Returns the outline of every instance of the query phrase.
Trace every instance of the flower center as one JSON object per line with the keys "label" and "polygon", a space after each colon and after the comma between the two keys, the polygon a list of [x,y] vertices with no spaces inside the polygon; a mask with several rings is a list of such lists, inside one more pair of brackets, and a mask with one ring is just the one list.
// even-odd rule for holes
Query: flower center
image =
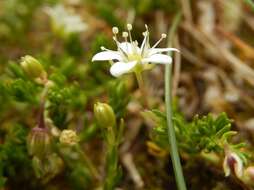
{"label": "flower center", "polygon": [[131,61],[136,61],[140,63],[141,63],[142,57],[140,54],[135,53],[133,54],[128,54],[128,60]]}

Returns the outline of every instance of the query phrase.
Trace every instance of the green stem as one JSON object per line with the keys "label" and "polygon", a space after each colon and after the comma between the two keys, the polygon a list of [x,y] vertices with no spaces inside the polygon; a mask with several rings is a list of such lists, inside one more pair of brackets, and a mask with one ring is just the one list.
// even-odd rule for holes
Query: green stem
{"label": "green stem", "polygon": [[[119,181],[121,176],[121,172],[120,167],[118,163],[119,162],[118,159],[119,153],[118,148],[121,141],[121,139],[124,127],[124,122],[122,118],[119,126],[109,127],[110,130],[105,131],[106,134],[105,135],[107,143],[106,165],[106,178],[104,182],[103,189],[104,190],[111,190],[115,189],[116,186]],[[112,129],[114,128],[115,130]]]}
{"label": "green stem", "polygon": [[81,147],[78,146],[77,149],[79,153],[80,153],[84,160],[84,161],[89,169],[91,173],[93,176],[94,177],[97,179],[99,179],[99,175],[100,177],[99,173],[95,167],[92,162],[82,150]]}
{"label": "green stem", "polygon": [[113,190],[117,184],[119,179],[119,174],[120,176],[118,169],[118,145],[116,144],[112,145],[108,145],[111,147],[108,147],[107,160],[106,177],[104,185],[103,190]]}
{"label": "green stem", "polygon": [[148,102],[147,95],[144,82],[142,76],[141,72],[135,72],[135,74],[138,84],[140,90],[141,90],[143,101],[145,107],[148,108]]}
{"label": "green stem", "polygon": [[[178,150],[176,137],[172,117],[173,117],[172,108],[172,95],[171,91],[172,87],[172,76],[171,78],[172,72],[172,64],[167,64],[165,68],[165,97],[166,111],[167,121],[168,133],[168,137],[170,148],[170,152],[175,176],[178,189],[179,190],[186,190],[186,186],[183,174]],[[173,45],[171,43],[175,32],[176,32],[177,27],[181,17],[181,12],[179,12],[176,16],[172,25],[169,32],[169,38],[170,40],[168,44],[169,46]]]}
{"label": "green stem", "polygon": [[165,69],[165,94],[166,112],[167,120],[168,132],[168,136],[170,148],[170,152],[174,170],[176,180],[178,189],[181,190],[186,190],[186,187],[183,174],[179,156],[176,137],[172,119],[172,104],[171,85],[171,80],[172,64],[167,64]]}

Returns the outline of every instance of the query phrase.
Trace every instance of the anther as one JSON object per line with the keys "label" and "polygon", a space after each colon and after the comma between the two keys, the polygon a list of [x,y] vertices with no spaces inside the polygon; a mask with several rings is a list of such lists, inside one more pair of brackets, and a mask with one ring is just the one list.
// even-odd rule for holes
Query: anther
{"label": "anther", "polygon": [[107,49],[103,46],[99,47],[102,49],[100,50],[105,50]]}
{"label": "anther", "polygon": [[154,48],[162,41],[162,40],[166,38],[167,35],[163,33],[162,35],[161,33],[161,38],[151,47]]}
{"label": "anther", "polygon": [[144,37],[147,36],[148,32],[146,31],[142,33]]}
{"label": "anther", "polygon": [[128,36],[128,32],[122,32],[122,36],[123,38],[127,38]]}
{"label": "anther", "polygon": [[118,34],[119,30],[118,27],[113,27],[112,30],[113,34]]}
{"label": "anther", "polygon": [[128,22],[127,27],[127,28],[129,31],[132,30],[132,24],[129,24]]}
{"label": "anther", "polygon": [[161,36],[161,38],[166,38],[168,36],[164,33],[162,33]]}

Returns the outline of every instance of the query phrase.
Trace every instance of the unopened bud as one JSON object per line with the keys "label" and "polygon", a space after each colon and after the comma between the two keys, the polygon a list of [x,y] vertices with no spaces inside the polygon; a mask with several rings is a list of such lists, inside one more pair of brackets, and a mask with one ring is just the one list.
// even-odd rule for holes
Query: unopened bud
{"label": "unopened bud", "polygon": [[27,142],[27,146],[29,154],[40,158],[44,157],[50,153],[51,151],[51,137],[48,130],[49,129],[36,127],[34,128],[33,128],[28,136]]}
{"label": "unopened bud", "polygon": [[59,140],[60,142],[61,143],[67,145],[71,145],[69,146],[75,145],[79,142],[79,138],[76,133],[76,132],[72,130],[68,130],[66,129],[61,132]]}
{"label": "unopened bud", "polygon": [[111,127],[115,126],[116,120],[114,112],[112,108],[108,104],[102,103],[96,103],[94,106],[94,111],[95,117],[98,123],[101,127]]}
{"label": "unopened bud", "polygon": [[223,168],[225,173],[225,176],[229,176],[231,173],[231,172],[237,176],[235,177],[241,178],[243,175],[243,161],[241,159],[236,153],[232,152],[227,152],[229,153],[226,153],[223,164]]}
{"label": "unopened bud", "polygon": [[21,58],[21,66],[26,73],[26,74],[32,78],[44,78],[46,77],[46,73],[43,67],[38,60],[33,57],[29,55],[27,55]]}

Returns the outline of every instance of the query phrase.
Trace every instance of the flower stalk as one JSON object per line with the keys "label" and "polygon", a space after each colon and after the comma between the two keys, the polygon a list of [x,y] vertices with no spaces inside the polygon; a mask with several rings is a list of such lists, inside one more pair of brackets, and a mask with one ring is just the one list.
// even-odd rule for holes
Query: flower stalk
{"label": "flower stalk", "polygon": [[[182,168],[179,155],[177,143],[174,126],[172,118],[173,115],[172,110],[172,95],[171,91],[172,87],[172,64],[166,64],[165,71],[165,96],[166,112],[168,131],[168,137],[170,148],[170,152],[174,171],[176,180],[177,186],[179,190],[186,190],[186,186],[182,170]],[[181,14],[179,13],[176,17],[173,24],[171,29],[170,30],[171,37],[174,33],[180,20]]]}
{"label": "flower stalk", "polygon": [[115,189],[116,186],[121,176],[121,168],[119,167],[118,160],[118,148],[121,141],[124,127],[124,123],[122,119],[121,120],[119,126],[116,122],[116,119],[115,114],[112,108],[108,104],[104,103],[99,103],[99,102],[94,105],[94,111],[95,117],[99,126],[101,127],[103,135],[105,138],[107,148],[106,157],[106,175],[103,186],[103,190],[110,190]]}
{"label": "flower stalk", "polygon": [[139,88],[140,89],[142,94],[141,95],[143,98],[143,102],[145,107],[147,108],[148,106],[148,102],[146,90],[144,82],[142,75],[142,73],[140,72],[135,72],[135,74]]}

